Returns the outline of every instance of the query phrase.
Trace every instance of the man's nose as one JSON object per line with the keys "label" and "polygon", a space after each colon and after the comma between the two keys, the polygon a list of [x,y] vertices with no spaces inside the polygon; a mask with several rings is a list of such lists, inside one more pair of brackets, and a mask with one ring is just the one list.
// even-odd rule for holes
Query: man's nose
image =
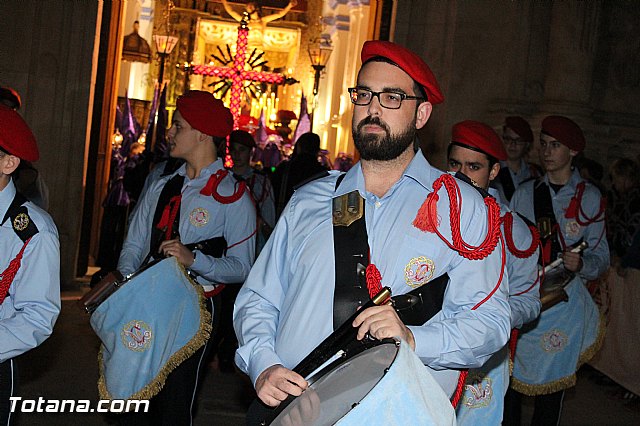
{"label": "man's nose", "polygon": [[368,111],[369,115],[377,115],[379,116],[382,111],[382,107],[380,103],[379,96],[380,95],[374,95],[370,102],[368,106]]}

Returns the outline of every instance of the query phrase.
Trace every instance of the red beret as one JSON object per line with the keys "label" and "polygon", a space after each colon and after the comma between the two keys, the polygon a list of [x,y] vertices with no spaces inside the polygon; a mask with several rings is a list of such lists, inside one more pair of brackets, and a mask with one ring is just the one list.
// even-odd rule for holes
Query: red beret
{"label": "red beret", "polygon": [[500,138],[494,130],[486,124],[480,122],[469,120],[455,124],[452,129],[452,142],[456,142],[471,147],[476,148],[486,154],[499,160],[507,160],[507,154]]}
{"label": "red beret", "polygon": [[541,130],[572,150],[580,152],[584,150],[586,143],[583,133],[579,126],[574,122],[568,118],[561,116],[547,116],[542,122]]}
{"label": "red beret", "polygon": [[9,87],[0,87],[0,102],[9,107],[15,109],[20,109],[21,105],[21,98],[19,94],[13,89]]}
{"label": "red beret", "polygon": [[416,82],[422,87],[426,94],[430,103],[435,104],[442,103],[444,99],[435,77],[429,67],[423,60],[423,59],[411,51],[401,46],[391,42],[385,41],[366,41],[363,46],[361,54],[361,60],[363,64],[375,57],[382,57],[388,59],[394,63],[405,72]]}
{"label": "red beret", "polygon": [[230,133],[229,143],[231,144],[236,143],[252,148],[256,146],[255,141],[251,134],[243,130],[235,130]]}
{"label": "red beret", "polygon": [[233,117],[228,108],[226,108],[221,100],[215,98],[210,92],[202,91],[192,90],[179,97],[176,102],[177,108],[183,118],[194,128],[207,135],[218,137],[227,137],[233,128]]}
{"label": "red beret", "polygon": [[526,120],[521,117],[517,116],[506,117],[504,128],[505,127],[509,128],[513,131],[525,142],[533,142],[533,133],[529,124]]}
{"label": "red beret", "polygon": [[0,148],[5,151],[25,161],[36,162],[39,158],[39,153],[35,137],[26,123],[20,115],[14,110],[4,105],[0,105]]}

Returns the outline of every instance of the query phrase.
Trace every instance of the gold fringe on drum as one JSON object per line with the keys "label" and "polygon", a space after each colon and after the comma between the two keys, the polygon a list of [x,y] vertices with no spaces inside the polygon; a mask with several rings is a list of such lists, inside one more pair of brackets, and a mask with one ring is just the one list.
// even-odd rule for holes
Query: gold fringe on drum
{"label": "gold fringe on drum", "polygon": [[[528,396],[535,396],[549,394],[561,391],[575,386],[576,382],[576,374],[575,372],[567,376],[554,381],[542,384],[529,384],[519,381],[515,377],[511,377],[511,381],[510,386],[516,391]],[[600,319],[597,336],[593,344],[581,353],[578,360],[575,371],[577,371],[582,365],[590,360],[600,349],[604,341],[606,327],[604,315],[600,314]]]}
{"label": "gold fringe on drum", "polygon": [[[183,266],[179,265],[182,271],[199,294],[200,323],[199,330],[188,343],[169,358],[167,362],[160,370],[156,377],[140,391],[132,395],[127,399],[132,400],[149,400],[161,391],[169,374],[183,362],[193,355],[196,351],[206,343],[210,336],[212,331],[212,323],[211,313],[207,310],[206,303],[202,286],[192,279],[187,273]],[[99,371],[98,387],[100,398],[105,400],[109,400],[113,399],[107,389],[104,372],[103,353],[104,346],[102,344],[98,355]]]}

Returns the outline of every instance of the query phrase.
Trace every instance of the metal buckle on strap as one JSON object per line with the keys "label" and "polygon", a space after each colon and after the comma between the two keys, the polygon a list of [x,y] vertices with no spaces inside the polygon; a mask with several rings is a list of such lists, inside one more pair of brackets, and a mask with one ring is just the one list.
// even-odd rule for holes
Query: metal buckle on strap
{"label": "metal buckle on strap", "polygon": [[349,226],[354,222],[362,218],[364,210],[364,200],[357,190],[332,199],[332,206],[333,226]]}

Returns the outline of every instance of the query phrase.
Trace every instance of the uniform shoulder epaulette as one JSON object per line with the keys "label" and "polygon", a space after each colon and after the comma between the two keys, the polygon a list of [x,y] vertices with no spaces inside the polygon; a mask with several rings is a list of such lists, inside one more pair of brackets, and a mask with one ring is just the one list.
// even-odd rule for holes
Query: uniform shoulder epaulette
{"label": "uniform shoulder epaulette", "polygon": [[482,188],[474,181],[466,175],[465,174],[460,172],[456,172],[454,176],[456,178],[468,184],[478,191],[481,195],[483,198],[490,197],[491,195],[488,191],[483,188]]}
{"label": "uniform shoulder epaulette", "polygon": [[22,194],[16,192],[16,194],[3,219],[0,225],[2,225],[9,219],[11,220],[11,224],[14,231],[21,240],[25,242],[39,232],[37,227],[29,215],[28,210],[24,203],[28,201]]}
{"label": "uniform shoulder epaulette", "polygon": [[310,182],[329,176],[331,174],[327,171],[322,171],[308,178],[297,184],[292,189],[296,190]]}

